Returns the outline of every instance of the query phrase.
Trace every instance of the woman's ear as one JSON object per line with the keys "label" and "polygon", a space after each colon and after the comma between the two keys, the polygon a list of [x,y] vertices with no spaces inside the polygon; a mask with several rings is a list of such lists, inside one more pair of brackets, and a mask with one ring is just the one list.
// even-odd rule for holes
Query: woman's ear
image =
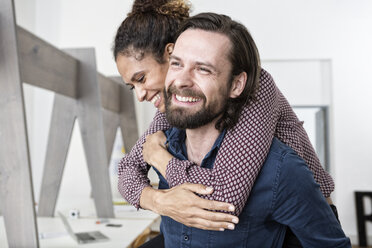
{"label": "woman's ear", "polygon": [[230,98],[236,98],[240,96],[240,95],[243,91],[246,85],[247,77],[247,73],[243,71],[238,75],[234,77],[230,93]]}
{"label": "woman's ear", "polygon": [[174,47],[174,43],[169,43],[166,45],[166,49],[164,49],[168,52],[169,56],[173,51]]}
{"label": "woman's ear", "polygon": [[169,58],[169,57],[173,51],[174,45],[174,43],[168,43],[166,46],[164,51],[164,55],[163,55],[166,60],[170,59]]}

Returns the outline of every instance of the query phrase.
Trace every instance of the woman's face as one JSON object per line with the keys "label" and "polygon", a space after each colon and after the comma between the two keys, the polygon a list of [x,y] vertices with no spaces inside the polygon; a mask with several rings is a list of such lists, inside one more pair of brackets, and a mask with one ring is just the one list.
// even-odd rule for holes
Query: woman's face
{"label": "woman's face", "polygon": [[153,103],[155,107],[159,109],[159,111],[164,112],[165,110],[163,91],[164,87],[165,78],[167,73],[169,64],[168,63],[160,64],[156,61],[152,55],[146,54],[141,60],[137,60],[135,56],[128,56],[119,54],[116,61],[116,64],[119,72],[126,85],[130,86],[135,91],[138,101],[148,101]]}

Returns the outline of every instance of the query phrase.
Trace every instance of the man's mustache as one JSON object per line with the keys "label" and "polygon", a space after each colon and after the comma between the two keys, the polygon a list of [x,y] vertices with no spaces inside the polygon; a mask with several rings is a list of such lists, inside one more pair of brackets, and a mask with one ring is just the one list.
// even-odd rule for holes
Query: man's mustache
{"label": "man's mustache", "polygon": [[187,88],[188,89],[178,89],[176,86],[172,85],[167,89],[169,90],[164,89],[164,92],[167,98],[170,98],[172,94],[174,94],[185,97],[190,97],[199,98],[203,100],[207,99],[206,98],[204,94],[202,92]]}

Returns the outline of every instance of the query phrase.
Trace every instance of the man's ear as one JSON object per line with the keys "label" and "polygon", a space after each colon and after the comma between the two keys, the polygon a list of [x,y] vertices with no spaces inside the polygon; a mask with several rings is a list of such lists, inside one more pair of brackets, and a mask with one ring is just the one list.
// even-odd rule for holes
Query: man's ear
{"label": "man's ear", "polygon": [[230,94],[230,98],[236,98],[240,96],[240,95],[243,91],[246,85],[247,77],[247,73],[243,71],[239,75],[235,76],[233,80],[231,89]]}

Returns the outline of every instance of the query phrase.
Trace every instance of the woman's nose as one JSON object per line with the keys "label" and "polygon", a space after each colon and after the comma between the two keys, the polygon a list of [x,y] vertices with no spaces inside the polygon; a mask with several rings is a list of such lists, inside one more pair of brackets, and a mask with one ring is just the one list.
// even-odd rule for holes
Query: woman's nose
{"label": "woman's nose", "polygon": [[139,102],[143,102],[145,100],[146,94],[147,91],[141,87],[139,86],[135,86],[135,91],[137,98]]}

